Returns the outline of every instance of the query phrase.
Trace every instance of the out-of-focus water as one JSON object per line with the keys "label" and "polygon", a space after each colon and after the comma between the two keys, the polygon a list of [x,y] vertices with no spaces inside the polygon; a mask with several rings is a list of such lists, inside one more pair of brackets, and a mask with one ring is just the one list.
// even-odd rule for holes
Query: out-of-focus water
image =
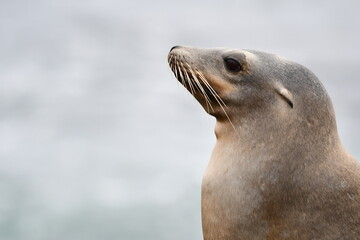
{"label": "out-of-focus water", "polygon": [[215,142],[213,131],[214,119],[206,114],[195,100],[178,84],[167,65],[167,53],[173,45],[190,45],[200,47],[231,47],[261,50],[276,53],[307,66],[322,80],[333,101],[337,115],[339,131],[345,146],[353,156],[360,160],[360,59],[360,5],[359,1],[259,1],[164,1],[69,0],[59,1],[38,0],[28,1],[13,0],[0,2],[0,240],[88,240],[103,239],[166,240],[201,239],[200,206],[200,190],[201,178]]}

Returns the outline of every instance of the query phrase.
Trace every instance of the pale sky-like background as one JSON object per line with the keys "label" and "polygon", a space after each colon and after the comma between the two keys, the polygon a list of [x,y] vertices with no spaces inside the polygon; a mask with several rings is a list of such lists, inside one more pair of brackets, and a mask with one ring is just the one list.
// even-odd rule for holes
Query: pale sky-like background
{"label": "pale sky-like background", "polygon": [[213,131],[215,122],[177,81],[167,65],[167,53],[173,45],[189,45],[199,47],[227,47],[251,49],[275,53],[302,64],[312,70],[321,80],[330,94],[336,111],[339,132],[344,145],[353,156],[360,160],[360,2],[356,0],[287,1],[283,0],[227,1],[175,1],[155,0],[151,1],[97,0],[29,0],[0,1],[0,240],[169,240],[202,239],[200,212],[200,191],[201,179],[215,142]]}

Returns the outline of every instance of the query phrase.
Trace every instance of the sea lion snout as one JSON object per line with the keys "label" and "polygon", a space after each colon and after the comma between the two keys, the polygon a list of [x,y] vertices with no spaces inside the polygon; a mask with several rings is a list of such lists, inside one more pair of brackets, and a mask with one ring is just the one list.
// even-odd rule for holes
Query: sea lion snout
{"label": "sea lion snout", "polygon": [[169,53],[176,48],[179,48],[181,46],[174,46],[170,49]]}

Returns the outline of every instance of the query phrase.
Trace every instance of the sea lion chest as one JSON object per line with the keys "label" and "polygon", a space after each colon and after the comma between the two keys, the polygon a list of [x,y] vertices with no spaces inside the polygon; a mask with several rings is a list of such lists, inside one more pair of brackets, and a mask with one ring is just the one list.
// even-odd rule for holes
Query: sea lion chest
{"label": "sea lion chest", "polygon": [[208,240],[213,239],[245,239],[249,238],[254,239],[266,236],[266,225],[263,216],[264,214],[261,209],[263,202],[263,192],[267,187],[265,182],[262,182],[261,177],[256,178],[259,174],[260,169],[253,164],[249,164],[246,154],[242,154],[241,149],[237,149],[231,145],[217,143],[214,149],[207,169],[203,177],[202,186],[202,216],[204,239]]}

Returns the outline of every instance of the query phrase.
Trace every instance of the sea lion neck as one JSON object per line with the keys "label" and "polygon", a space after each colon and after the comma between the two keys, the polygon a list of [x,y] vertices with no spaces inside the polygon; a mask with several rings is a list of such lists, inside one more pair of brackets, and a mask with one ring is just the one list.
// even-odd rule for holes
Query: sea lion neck
{"label": "sea lion neck", "polygon": [[260,112],[255,111],[244,116],[235,117],[230,115],[231,121],[222,118],[217,119],[214,131],[217,139],[217,144],[233,148],[241,155],[248,153],[250,148],[252,156],[258,155],[264,157],[269,149],[280,158],[284,155],[289,154],[297,154],[296,148],[301,147],[304,160],[308,158],[312,161],[322,161],[325,159],[317,159],[310,155],[315,152],[313,149],[317,149],[319,151],[328,152],[328,149],[336,149],[338,153],[344,153],[337,131],[335,122],[331,115],[326,119],[320,119],[323,121],[317,121],[313,119],[301,116],[298,114],[290,112],[282,115],[272,109],[258,111]]}

